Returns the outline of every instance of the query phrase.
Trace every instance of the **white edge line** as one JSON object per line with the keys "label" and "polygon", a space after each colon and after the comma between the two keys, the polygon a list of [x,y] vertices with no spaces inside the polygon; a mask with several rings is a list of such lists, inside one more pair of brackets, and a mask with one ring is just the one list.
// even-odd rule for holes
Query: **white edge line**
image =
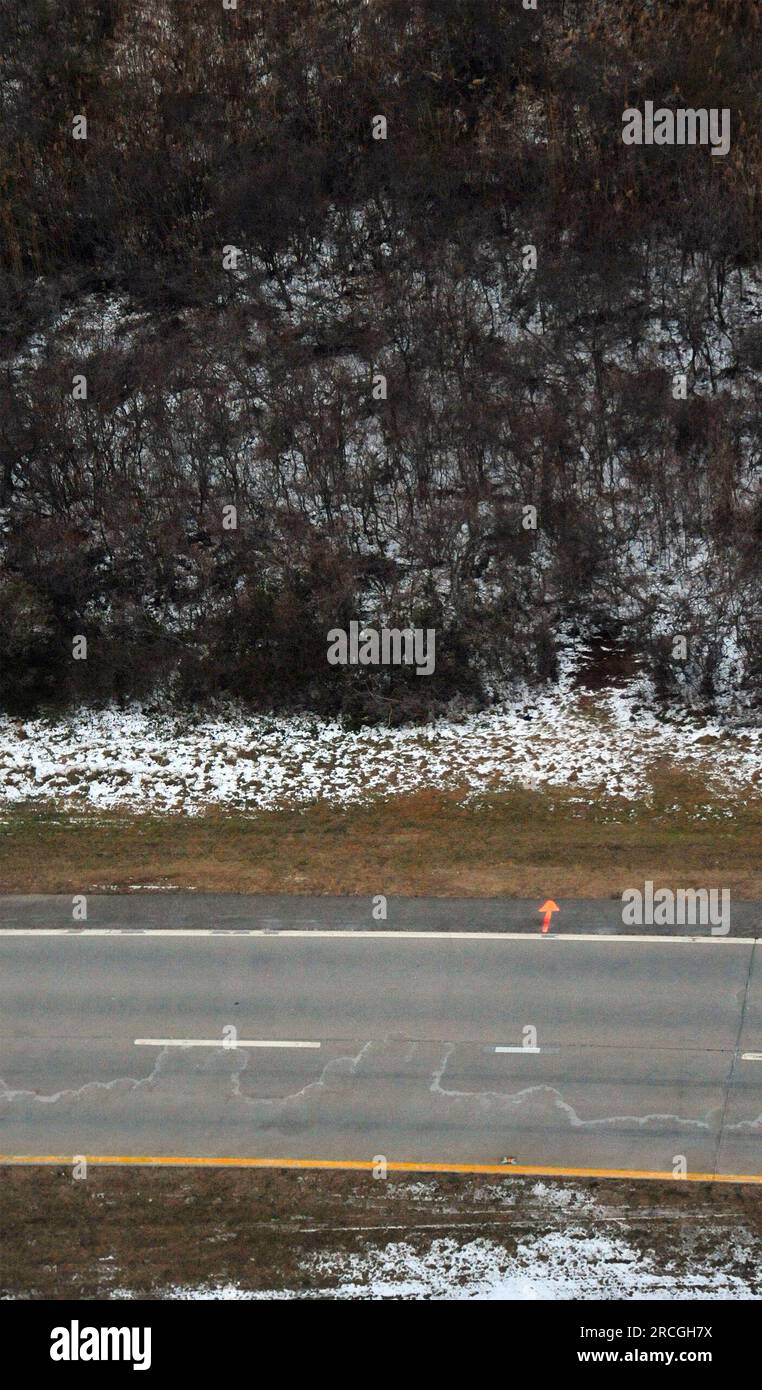
{"label": "white edge line", "polygon": [[144,1046],[191,1048],[194,1047],[221,1047],[227,1050],[234,1050],[241,1047],[256,1048],[312,1048],[319,1049],[322,1044],[318,1041],[290,1040],[244,1040],[226,1041],[219,1038],[205,1039],[136,1038],[133,1045]]}
{"label": "white edge line", "polygon": [[369,929],[348,930],[240,929],[104,928],[0,928],[0,937],[107,937],[111,936],[201,938],[209,937],[244,938],[337,938],[343,940],[401,939],[438,940],[522,941],[601,942],[688,944],[696,943],[753,945],[760,937],[644,935],[564,933],[541,934],[539,930],[513,933],[489,932],[447,932],[395,930],[378,931]]}

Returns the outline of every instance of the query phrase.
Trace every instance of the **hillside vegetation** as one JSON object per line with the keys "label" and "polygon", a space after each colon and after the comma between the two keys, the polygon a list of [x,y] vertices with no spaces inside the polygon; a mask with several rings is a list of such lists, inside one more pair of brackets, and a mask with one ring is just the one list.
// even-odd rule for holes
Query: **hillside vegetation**
{"label": "hillside vegetation", "polygon": [[[253,709],[308,709],[356,723],[424,718],[446,707],[478,708],[513,686],[556,680],[560,637],[602,640],[651,681],[654,698],[748,721],[759,720],[762,662],[760,427],[762,420],[761,180],[762,22],[754,0],[683,0],[673,3],[488,0],[241,0],[233,12],[217,1],[11,0],[0,13],[0,651],[0,704],[13,715],[132,697],[198,704],[230,697]],[[436,629],[435,673],[328,666],[326,632],[351,620]],[[724,158],[703,147],[622,145],[622,111],[645,103],[731,109],[732,145]],[[72,660],[72,638],[87,636],[88,660]],[[74,121],[85,115],[87,139],[74,139]],[[386,139],[373,138],[376,116],[386,117]]]}

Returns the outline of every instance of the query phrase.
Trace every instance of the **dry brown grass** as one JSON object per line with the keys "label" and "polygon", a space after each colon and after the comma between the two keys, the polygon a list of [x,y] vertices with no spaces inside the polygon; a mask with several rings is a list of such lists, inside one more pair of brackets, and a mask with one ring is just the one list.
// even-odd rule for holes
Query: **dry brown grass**
{"label": "dry brown grass", "polygon": [[[74,1181],[70,1168],[1,1168],[0,1297],[10,1293],[27,1298],[104,1298],[123,1288],[144,1297],[168,1292],[174,1287],[235,1284],[246,1290],[288,1288],[306,1295],[333,1283],[304,1267],[318,1253],[349,1254],[403,1240],[424,1254],[434,1239],[448,1236],[461,1241],[483,1238],[501,1243],[511,1254],[521,1238],[567,1227],[572,1212],[576,1230],[625,1236],[666,1263],[674,1259],[678,1272],[691,1269],[691,1253],[703,1260],[718,1244],[762,1240],[762,1207],[757,1189],[740,1186],[719,1187],[620,1180],[560,1180],[552,1186],[572,1186],[571,1207],[551,1207],[533,1179],[437,1175],[412,1183],[402,1175],[375,1182],[370,1174],[235,1170],[90,1169],[86,1180]],[[573,1192],[595,1197],[596,1213],[590,1216]],[[503,1189],[510,1189],[511,1204],[500,1201]]]}
{"label": "dry brown grass", "polygon": [[545,793],[518,790],[482,798],[478,805],[465,806],[459,794],[428,791],[344,810],[321,802],[302,811],[274,811],[253,815],[216,811],[198,817],[89,813],[28,806],[7,814],[0,828],[0,893],[125,890],[135,885],[154,884],[209,891],[362,894],[383,891],[390,894],[446,896],[535,896],[552,883],[554,895],[568,897],[618,895],[626,884],[646,876],[677,887],[696,875],[703,886],[728,887],[735,898],[762,896],[762,799],[750,800],[734,806],[714,806],[700,783],[664,768],[648,801],[636,806],[606,797],[605,788],[589,803],[568,789]]}

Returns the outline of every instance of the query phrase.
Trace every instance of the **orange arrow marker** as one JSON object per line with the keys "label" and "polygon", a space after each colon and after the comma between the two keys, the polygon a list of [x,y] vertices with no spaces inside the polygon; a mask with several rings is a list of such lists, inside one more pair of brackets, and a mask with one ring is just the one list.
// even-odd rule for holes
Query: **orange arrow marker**
{"label": "orange arrow marker", "polygon": [[550,927],[552,914],[560,910],[557,904],[553,900],[548,899],[537,909],[544,914],[542,925],[541,929],[542,933],[547,933]]}

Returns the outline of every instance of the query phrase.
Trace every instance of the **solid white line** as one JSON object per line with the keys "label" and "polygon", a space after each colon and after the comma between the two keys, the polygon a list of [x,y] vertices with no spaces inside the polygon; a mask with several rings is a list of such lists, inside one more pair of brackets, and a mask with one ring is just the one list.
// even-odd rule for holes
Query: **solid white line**
{"label": "solid white line", "polygon": [[564,936],[562,932],[541,935],[538,931],[509,933],[487,932],[442,932],[360,929],[356,930],[230,929],[200,928],[196,929],[144,928],[0,928],[0,937],[107,937],[116,936],[148,938],[204,938],[208,937],[233,938],[312,938],[350,940],[410,940],[549,941],[595,943],[732,944],[753,946],[758,937],[704,936],[679,936],[570,933]]}
{"label": "solid white line", "polygon": [[220,1038],[208,1039],[183,1039],[139,1038],[134,1040],[134,1045],[189,1048],[196,1047],[222,1047],[229,1051],[239,1047],[260,1048],[312,1048],[319,1049],[322,1044],[318,1041],[288,1040],[244,1040],[226,1041]]}

